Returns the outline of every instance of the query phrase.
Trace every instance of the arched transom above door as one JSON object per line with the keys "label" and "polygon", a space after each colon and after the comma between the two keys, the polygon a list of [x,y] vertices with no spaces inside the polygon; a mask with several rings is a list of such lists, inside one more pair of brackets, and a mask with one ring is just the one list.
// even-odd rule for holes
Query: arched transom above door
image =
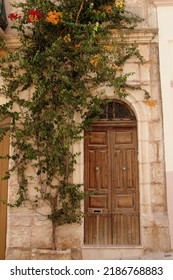
{"label": "arched transom above door", "polygon": [[105,100],[101,105],[101,113],[100,113],[94,116],[99,120],[126,120],[134,120],[136,119],[134,113],[128,105],[119,100]]}

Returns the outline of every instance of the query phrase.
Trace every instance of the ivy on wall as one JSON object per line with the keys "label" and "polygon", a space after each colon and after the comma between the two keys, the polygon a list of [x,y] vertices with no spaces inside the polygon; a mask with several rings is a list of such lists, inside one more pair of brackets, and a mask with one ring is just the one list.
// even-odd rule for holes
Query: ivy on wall
{"label": "ivy on wall", "polygon": [[[29,0],[24,3],[13,4],[20,12],[7,15],[13,24],[12,28],[16,29],[21,42],[20,47],[12,51],[3,46],[7,55],[1,59],[1,75],[3,79],[3,85],[0,90],[1,96],[6,97],[6,103],[0,106],[0,117],[7,116],[11,117],[11,124],[9,128],[13,153],[7,156],[13,163],[5,179],[9,178],[13,173],[17,174],[18,183],[17,199],[11,206],[19,206],[28,200],[33,209],[37,209],[44,201],[49,205],[51,210],[48,217],[52,222],[55,230],[56,226],[68,223],[81,222],[83,215],[79,203],[88,195],[83,192],[80,184],[74,184],[72,176],[79,153],[73,153],[73,145],[82,139],[82,133],[84,129],[88,129],[92,120],[88,116],[88,112],[97,112],[102,101],[101,95],[96,94],[98,88],[105,85],[113,87],[116,95],[124,98],[128,93],[127,77],[133,73],[123,74],[123,66],[129,58],[135,55],[142,61],[136,45],[126,44],[123,38],[124,29],[133,29],[140,20],[138,17],[127,11],[125,1],[116,0],[69,0],[59,1],[37,0]],[[1,130],[1,140],[7,131]]]}

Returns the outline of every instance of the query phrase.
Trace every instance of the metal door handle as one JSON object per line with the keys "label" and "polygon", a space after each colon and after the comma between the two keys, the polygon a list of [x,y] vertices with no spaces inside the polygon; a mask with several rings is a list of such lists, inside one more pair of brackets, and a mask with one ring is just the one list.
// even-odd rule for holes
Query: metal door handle
{"label": "metal door handle", "polygon": [[94,169],[97,171],[101,170],[100,169],[98,166]]}

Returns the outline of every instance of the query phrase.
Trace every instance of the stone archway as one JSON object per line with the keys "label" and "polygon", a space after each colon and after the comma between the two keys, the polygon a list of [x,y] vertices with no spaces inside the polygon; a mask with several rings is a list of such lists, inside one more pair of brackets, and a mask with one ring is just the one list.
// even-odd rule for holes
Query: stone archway
{"label": "stone archway", "polygon": [[114,100],[104,104],[103,112],[99,117],[98,121],[94,122],[90,131],[85,131],[85,150],[84,157],[85,191],[94,192],[85,201],[85,227],[84,244],[103,245],[140,245],[140,227],[139,204],[138,169],[137,154],[137,125],[135,116],[133,112],[123,101]]}

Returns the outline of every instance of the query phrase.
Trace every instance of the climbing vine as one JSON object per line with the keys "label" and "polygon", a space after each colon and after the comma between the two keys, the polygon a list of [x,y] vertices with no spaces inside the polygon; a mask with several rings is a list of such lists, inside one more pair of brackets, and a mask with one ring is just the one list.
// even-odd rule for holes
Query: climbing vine
{"label": "climbing vine", "polygon": [[[35,211],[45,202],[51,207],[48,217],[52,222],[54,227],[67,223],[78,223],[82,221],[83,214],[80,207],[80,203],[86,196],[80,184],[73,183],[73,174],[78,155],[73,150],[74,144],[81,140],[83,130],[88,128],[92,120],[92,112],[97,112],[102,98],[101,94],[97,94],[97,89],[103,85],[114,87],[115,94],[120,97],[128,96],[128,86],[127,79],[132,73],[123,74],[123,66],[130,57],[136,55],[141,61],[142,59],[135,44],[126,44],[123,38],[123,30],[134,28],[141,19],[127,11],[125,1],[116,0],[69,0],[59,1],[37,0],[28,0],[23,3],[13,4],[19,12],[8,15],[9,20],[13,23],[12,27],[16,30],[20,40],[20,46],[16,49],[11,51],[3,45],[6,55],[1,60],[1,75],[3,79],[3,85],[0,90],[1,96],[6,97],[6,103],[0,105],[0,117],[8,116],[12,119],[9,129],[11,137],[12,153],[6,156],[11,160],[11,168],[4,178],[8,179],[12,174],[16,174],[18,187],[17,199],[11,206],[19,206],[27,201]],[[7,131],[1,129],[1,140]]]}

